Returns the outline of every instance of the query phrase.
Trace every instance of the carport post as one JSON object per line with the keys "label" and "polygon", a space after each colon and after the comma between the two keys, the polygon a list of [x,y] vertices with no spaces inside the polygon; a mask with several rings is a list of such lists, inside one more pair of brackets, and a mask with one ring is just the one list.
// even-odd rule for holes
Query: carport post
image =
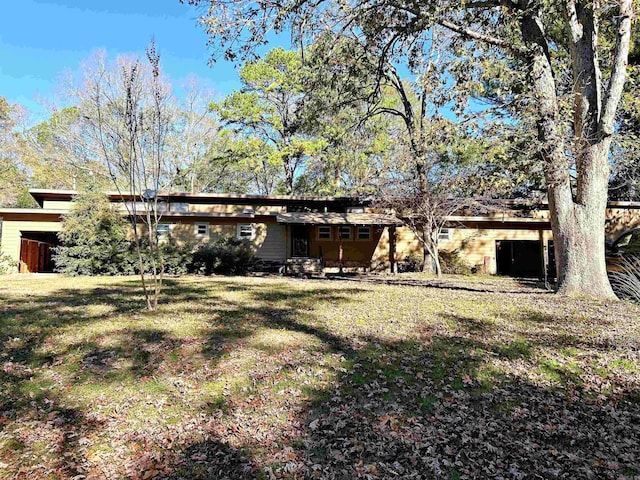
{"label": "carport post", "polygon": [[396,226],[389,226],[389,253],[390,273],[397,273],[396,263],[395,259],[396,253]]}
{"label": "carport post", "polygon": [[549,289],[548,278],[548,256],[547,247],[544,236],[544,230],[539,230],[539,235],[541,250],[541,254],[542,260],[541,258],[542,268],[542,278],[544,282],[545,288]]}

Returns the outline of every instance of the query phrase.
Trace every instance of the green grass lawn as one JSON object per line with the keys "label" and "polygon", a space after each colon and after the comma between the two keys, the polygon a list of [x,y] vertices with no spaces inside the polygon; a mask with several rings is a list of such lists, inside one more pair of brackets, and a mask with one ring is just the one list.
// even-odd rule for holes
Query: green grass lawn
{"label": "green grass lawn", "polygon": [[238,479],[243,478],[448,478],[638,478],[640,474],[640,308],[621,302],[604,303],[559,297],[509,279],[451,277],[438,281],[407,275],[368,281],[306,280],[278,278],[185,278],[168,281],[159,312],[145,313],[136,278],[0,277],[0,478],[174,478]]}

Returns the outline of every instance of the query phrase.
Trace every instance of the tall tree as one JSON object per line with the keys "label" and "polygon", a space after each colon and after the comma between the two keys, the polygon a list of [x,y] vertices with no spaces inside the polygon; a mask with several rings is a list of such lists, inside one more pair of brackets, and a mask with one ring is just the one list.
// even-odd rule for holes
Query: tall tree
{"label": "tall tree", "polygon": [[[163,210],[159,202],[159,193],[171,189],[179,168],[179,160],[170,146],[178,143],[171,138],[182,135],[182,131],[175,126],[179,124],[174,98],[160,71],[160,58],[153,43],[147,50],[147,62],[119,57],[112,66],[103,55],[95,57],[95,65],[84,72],[84,84],[71,92],[78,102],[78,109],[85,125],[86,135],[82,136],[83,146],[105,165],[114,186],[119,192],[130,217],[139,264],[140,275],[148,309],[153,311],[157,306],[163,283],[164,263],[158,239],[157,227],[161,219]],[[149,276],[145,266],[148,261],[151,266]]]}
{"label": "tall tree", "polygon": [[224,129],[219,132],[202,161],[195,166],[194,175],[198,191],[226,193],[255,193],[265,195],[273,194],[280,184],[281,178],[281,160],[274,147],[263,139],[238,133],[228,129]]}
{"label": "tall tree", "polygon": [[[483,71],[483,59],[488,57],[505,66],[522,81],[517,100],[523,107],[522,112],[533,113],[538,135],[537,151],[544,167],[560,293],[614,298],[607,276],[604,257],[604,224],[610,166],[608,160],[618,106],[624,88],[634,9],[631,0],[605,1],[572,0],[556,1],[522,0],[434,1],[377,0],[348,2],[278,0],[264,4],[257,4],[248,0],[188,0],[192,4],[203,5],[208,9],[202,20],[212,42],[222,46],[230,56],[237,52],[246,53],[262,42],[270,29],[290,26],[300,40],[328,27],[365,38],[365,43],[389,58],[407,55],[410,61],[423,55],[427,33],[437,24],[457,36],[456,54],[468,60],[462,73],[467,77]],[[599,30],[608,28],[613,32],[611,42],[603,42]],[[604,76],[601,60],[612,66]]]}
{"label": "tall tree", "polygon": [[[490,174],[484,176],[484,182],[476,181],[479,165],[495,157],[502,149],[492,148],[490,141],[468,132],[477,130],[478,124],[470,119],[458,125],[445,117],[445,112],[451,117],[447,104],[452,102],[454,93],[439,80],[445,75],[443,59],[446,55],[440,30],[434,28],[427,52],[405,69],[414,77],[413,81],[401,78],[399,68],[380,52],[372,52],[371,47],[348,35],[333,39],[326,35],[311,48],[312,54],[307,68],[316,70],[314,92],[326,88],[324,94],[314,95],[315,103],[325,100],[325,105],[314,105],[314,111],[323,112],[335,110],[338,118],[345,114],[362,126],[372,127],[378,140],[384,138],[378,130],[384,126],[386,137],[394,141],[383,144],[387,154],[394,160],[387,163],[384,174],[375,178],[375,191],[371,192],[378,200],[379,205],[394,209],[414,232],[422,244],[425,256],[424,267],[440,275],[438,248],[440,233],[450,215],[463,209],[476,211],[484,206],[488,207],[486,199],[479,200],[489,185],[495,186]],[[339,129],[328,138],[341,136],[347,149],[357,145],[353,137],[361,136],[364,129],[350,130]],[[331,132],[342,123],[333,121],[328,128]],[[350,159],[348,152],[341,152],[339,160]],[[328,167],[341,165],[340,161],[328,163]],[[329,143],[340,144],[337,139]]]}
{"label": "tall tree", "polygon": [[235,91],[221,102],[213,102],[210,107],[219,113],[221,119],[227,126],[233,126],[236,132],[242,132],[249,138],[258,138],[272,146],[282,168],[284,176],[283,187],[284,193],[291,194],[296,190],[296,179],[307,156],[317,152],[322,146],[317,139],[306,134],[304,126],[305,119],[302,113],[305,93],[302,74],[302,60],[297,52],[277,48],[268,52],[263,59],[246,63],[240,70],[240,76],[243,86],[240,91]]}
{"label": "tall tree", "polygon": [[[173,128],[175,134],[168,137],[168,150],[174,158],[174,162],[177,170],[173,188],[196,193],[203,190],[203,182],[198,176],[205,172],[205,165],[209,163],[208,159],[218,137],[220,126],[209,109],[208,104],[211,93],[203,90],[196,78],[189,78],[182,98],[176,100],[176,113]],[[216,177],[209,175],[205,183],[209,182]],[[223,181],[219,177],[217,181]]]}
{"label": "tall tree", "polygon": [[50,118],[32,127],[25,132],[25,137],[30,152],[23,157],[23,161],[33,175],[30,181],[31,187],[82,190],[86,188],[100,186],[107,188],[110,182],[106,165],[89,150],[86,146],[85,138],[87,134],[86,125],[80,111],[77,107],[71,106],[52,111]]}
{"label": "tall tree", "polygon": [[0,205],[5,206],[16,206],[21,195],[27,188],[26,173],[21,167],[16,149],[18,141],[18,135],[14,130],[16,123],[16,113],[17,107],[10,104],[4,97],[0,97],[0,178],[2,178],[2,182],[0,182]]}

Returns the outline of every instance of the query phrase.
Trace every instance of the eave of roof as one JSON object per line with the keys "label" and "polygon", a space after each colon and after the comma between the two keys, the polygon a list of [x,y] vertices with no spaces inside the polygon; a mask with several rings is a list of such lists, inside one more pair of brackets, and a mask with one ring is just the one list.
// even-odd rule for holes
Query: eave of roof
{"label": "eave of roof", "polygon": [[498,217],[474,216],[448,216],[446,219],[446,228],[455,228],[460,225],[464,225],[467,228],[506,229],[546,230],[551,230],[551,225],[549,219],[540,218],[508,217],[502,218]]}
{"label": "eave of roof", "polygon": [[[260,217],[266,217],[275,218],[275,214],[242,214],[218,212],[162,212],[160,215],[160,222],[164,218],[226,218],[233,219],[231,218],[246,219],[254,219]],[[137,217],[146,215],[146,212],[137,212]],[[122,215],[128,215],[128,212],[122,211]]]}
{"label": "eave of roof", "polygon": [[0,211],[0,221],[23,221],[27,222],[45,218],[48,221],[58,222],[62,216],[69,212],[66,210],[34,208],[2,208]]}
{"label": "eave of roof", "polygon": [[[361,205],[370,203],[369,199],[357,197],[314,196],[264,195],[242,194],[204,193],[170,192],[160,192],[157,197],[170,201],[185,201],[198,204],[216,203],[221,204],[240,204],[245,203],[268,204],[272,202],[276,204],[319,203],[340,203],[352,205]],[[41,206],[44,200],[65,200],[69,201],[80,192],[72,190],[34,189],[28,191]],[[131,200],[140,196],[114,191],[106,191],[105,193],[112,201]]]}
{"label": "eave of roof", "polygon": [[361,225],[390,226],[402,225],[401,221],[393,215],[369,213],[323,213],[296,212],[292,213],[286,213],[278,214],[276,218],[277,222],[285,224],[312,225]]}
{"label": "eave of roof", "polygon": [[55,215],[59,215],[64,214],[69,212],[65,209],[55,209],[33,208],[0,208],[0,214],[36,214]]}
{"label": "eave of roof", "polygon": [[447,221],[453,222],[457,221],[462,222],[469,222],[467,221],[476,222],[487,222],[510,223],[550,223],[548,218],[515,217],[499,216],[457,216],[453,215],[445,217]]}

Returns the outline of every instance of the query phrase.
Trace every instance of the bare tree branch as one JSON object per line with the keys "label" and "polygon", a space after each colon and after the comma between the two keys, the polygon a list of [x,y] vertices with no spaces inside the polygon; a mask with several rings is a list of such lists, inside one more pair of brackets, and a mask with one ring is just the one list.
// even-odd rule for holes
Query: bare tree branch
{"label": "bare tree branch", "polygon": [[472,29],[455,24],[447,20],[440,20],[436,23],[450,30],[469,38],[502,48],[510,52],[520,59],[527,59],[528,57],[526,50],[517,47],[511,43],[495,37],[472,30]]}

